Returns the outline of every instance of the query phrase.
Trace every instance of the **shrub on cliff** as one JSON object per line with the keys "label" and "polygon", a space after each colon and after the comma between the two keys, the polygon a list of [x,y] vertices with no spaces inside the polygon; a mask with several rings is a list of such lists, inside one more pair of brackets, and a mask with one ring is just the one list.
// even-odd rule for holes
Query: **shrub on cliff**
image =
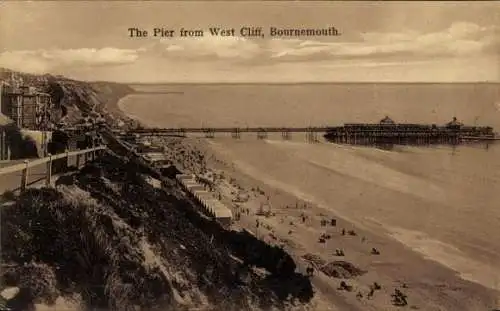
{"label": "shrub on cliff", "polygon": [[[90,306],[105,307],[114,310],[120,310],[129,305],[138,305],[151,310],[157,307],[173,304],[171,291],[168,280],[158,271],[149,271],[143,264],[144,258],[136,247],[135,236],[120,226],[119,220],[82,192],[74,188],[67,188],[64,195],[52,189],[30,190],[23,194],[16,205],[2,213],[2,261],[20,264],[22,270],[25,263],[33,259],[55,268],[59,286],[64,291],[74,291],[82,293],[84,301]],[[28,289],[42,296],[44,292],[37,288],[37,284],[27,285]],[[123,289],[131,286],[134,290],[130,292]],[[130,236],[128,241],[121,238]]]}

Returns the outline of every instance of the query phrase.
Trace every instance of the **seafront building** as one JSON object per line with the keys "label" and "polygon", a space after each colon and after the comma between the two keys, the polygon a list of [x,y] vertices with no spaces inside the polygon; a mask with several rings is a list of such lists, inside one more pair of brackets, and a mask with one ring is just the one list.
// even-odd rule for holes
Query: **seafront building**
{"label": "seafront building", "polygon": [[6,160],[10,159],[10,151],[11,144],[8,142],[13,138],[9,136],[9,129],[17,128],[22,137],[29,137],[34,140],[38,150],[39,156],[44,156],[47,152],[47,143],[51,136],[50,127],[50,111],[52,107],[51,95],[43,92],[38,91],[35,87],[24,85],[22,78],[17,78],[13,73],[9,81],[0,81],[0,109],[2,120],[0,130],[0,160]]}
{"label": "seafront building", "polygon": [[22,81],[16,80],[12,78],[10,83],[3,82],[0,86],[0,99],[1,113],[14,121],[15,124],[18,128],[32,130],[47,130],[50,122],[50,110],[52,103],[50,94],[40,92],[33,87],[22,85]]}

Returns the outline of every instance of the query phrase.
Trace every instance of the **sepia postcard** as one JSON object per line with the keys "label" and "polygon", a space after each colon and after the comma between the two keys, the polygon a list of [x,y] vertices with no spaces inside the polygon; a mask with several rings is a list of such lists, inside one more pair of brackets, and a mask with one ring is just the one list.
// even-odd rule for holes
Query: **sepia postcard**
{"label": "sepia postcard", "polygon": [[462,1],[36,1],[0,0],[0,310],[221,311],[259,310],[314,311],[500,311],[500,2]]}

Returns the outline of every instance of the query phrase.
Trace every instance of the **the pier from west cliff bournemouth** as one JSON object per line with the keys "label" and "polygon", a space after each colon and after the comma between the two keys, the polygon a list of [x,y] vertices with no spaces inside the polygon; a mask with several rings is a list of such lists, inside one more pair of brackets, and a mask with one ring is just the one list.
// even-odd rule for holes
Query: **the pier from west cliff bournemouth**
{"label": "the pier from west cliff bournemouth", "polygon": [[243,133],[254,133],[258,139],[267,139],[269,133],[280,133],[284,140],[290,140],[292,133],[305,133],[307,142],[318,142],[318,134],[322,133],[327,141],[334,143],[362,145],[378,145],[382,144],[401,145],[431,145],[442,144],[455,145],[468,142],[489,142],[500,139],[491,126],[475,126],[465,125],[458,121],[456,117],[444,125],[430,124],[397,123],[387,116],[378,123],[346,123],[342,126],[333,127],[329,126],[291,127],[278,126],[274,127],[250,127],[242,128],[238,127],[188,128],[139,128],[123,133],[116,132],[124,138],[134,140],[134,137],[163,136],[179,136],[184,137],[190,134],[202,134],[207,138],[215,138],[216,134],[230,134],[234,139],[239,139]]}

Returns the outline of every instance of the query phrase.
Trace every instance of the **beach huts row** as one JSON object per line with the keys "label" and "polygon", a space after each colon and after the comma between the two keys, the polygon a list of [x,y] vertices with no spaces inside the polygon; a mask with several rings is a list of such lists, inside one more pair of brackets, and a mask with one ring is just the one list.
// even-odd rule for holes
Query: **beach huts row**
{"label": "beach huts row", "polygon": [[[190,194],[200,205],[203,213],[211,217],[225,227],[229,227],[232,220],[232,213],[230,209],[214,197],[210,192],[205,190],[205,186],[201,183],[198,182],[196,176],[191,174],[179,174],[175,175],[178,182],[184,190]],[[154,166],[163,168],[163,162],[167,161],[165,154],[158,152],[151,152],[140,154],[136,152],[136,155],[139,156],[148,163]]]}
{"label": "beach huts row", "polygon": [[230,226],[232,219],[232,213],[230,209],[225,205],[214,197],[212,193],[208,191],[206,191],[204,186],[196,181],[196,176],[189,174],[180,174],[176,176],[176,178],[180,185],[194,197],[203,209],[202,212],[211,217],[212,217],[221,224],[226,227]]}

